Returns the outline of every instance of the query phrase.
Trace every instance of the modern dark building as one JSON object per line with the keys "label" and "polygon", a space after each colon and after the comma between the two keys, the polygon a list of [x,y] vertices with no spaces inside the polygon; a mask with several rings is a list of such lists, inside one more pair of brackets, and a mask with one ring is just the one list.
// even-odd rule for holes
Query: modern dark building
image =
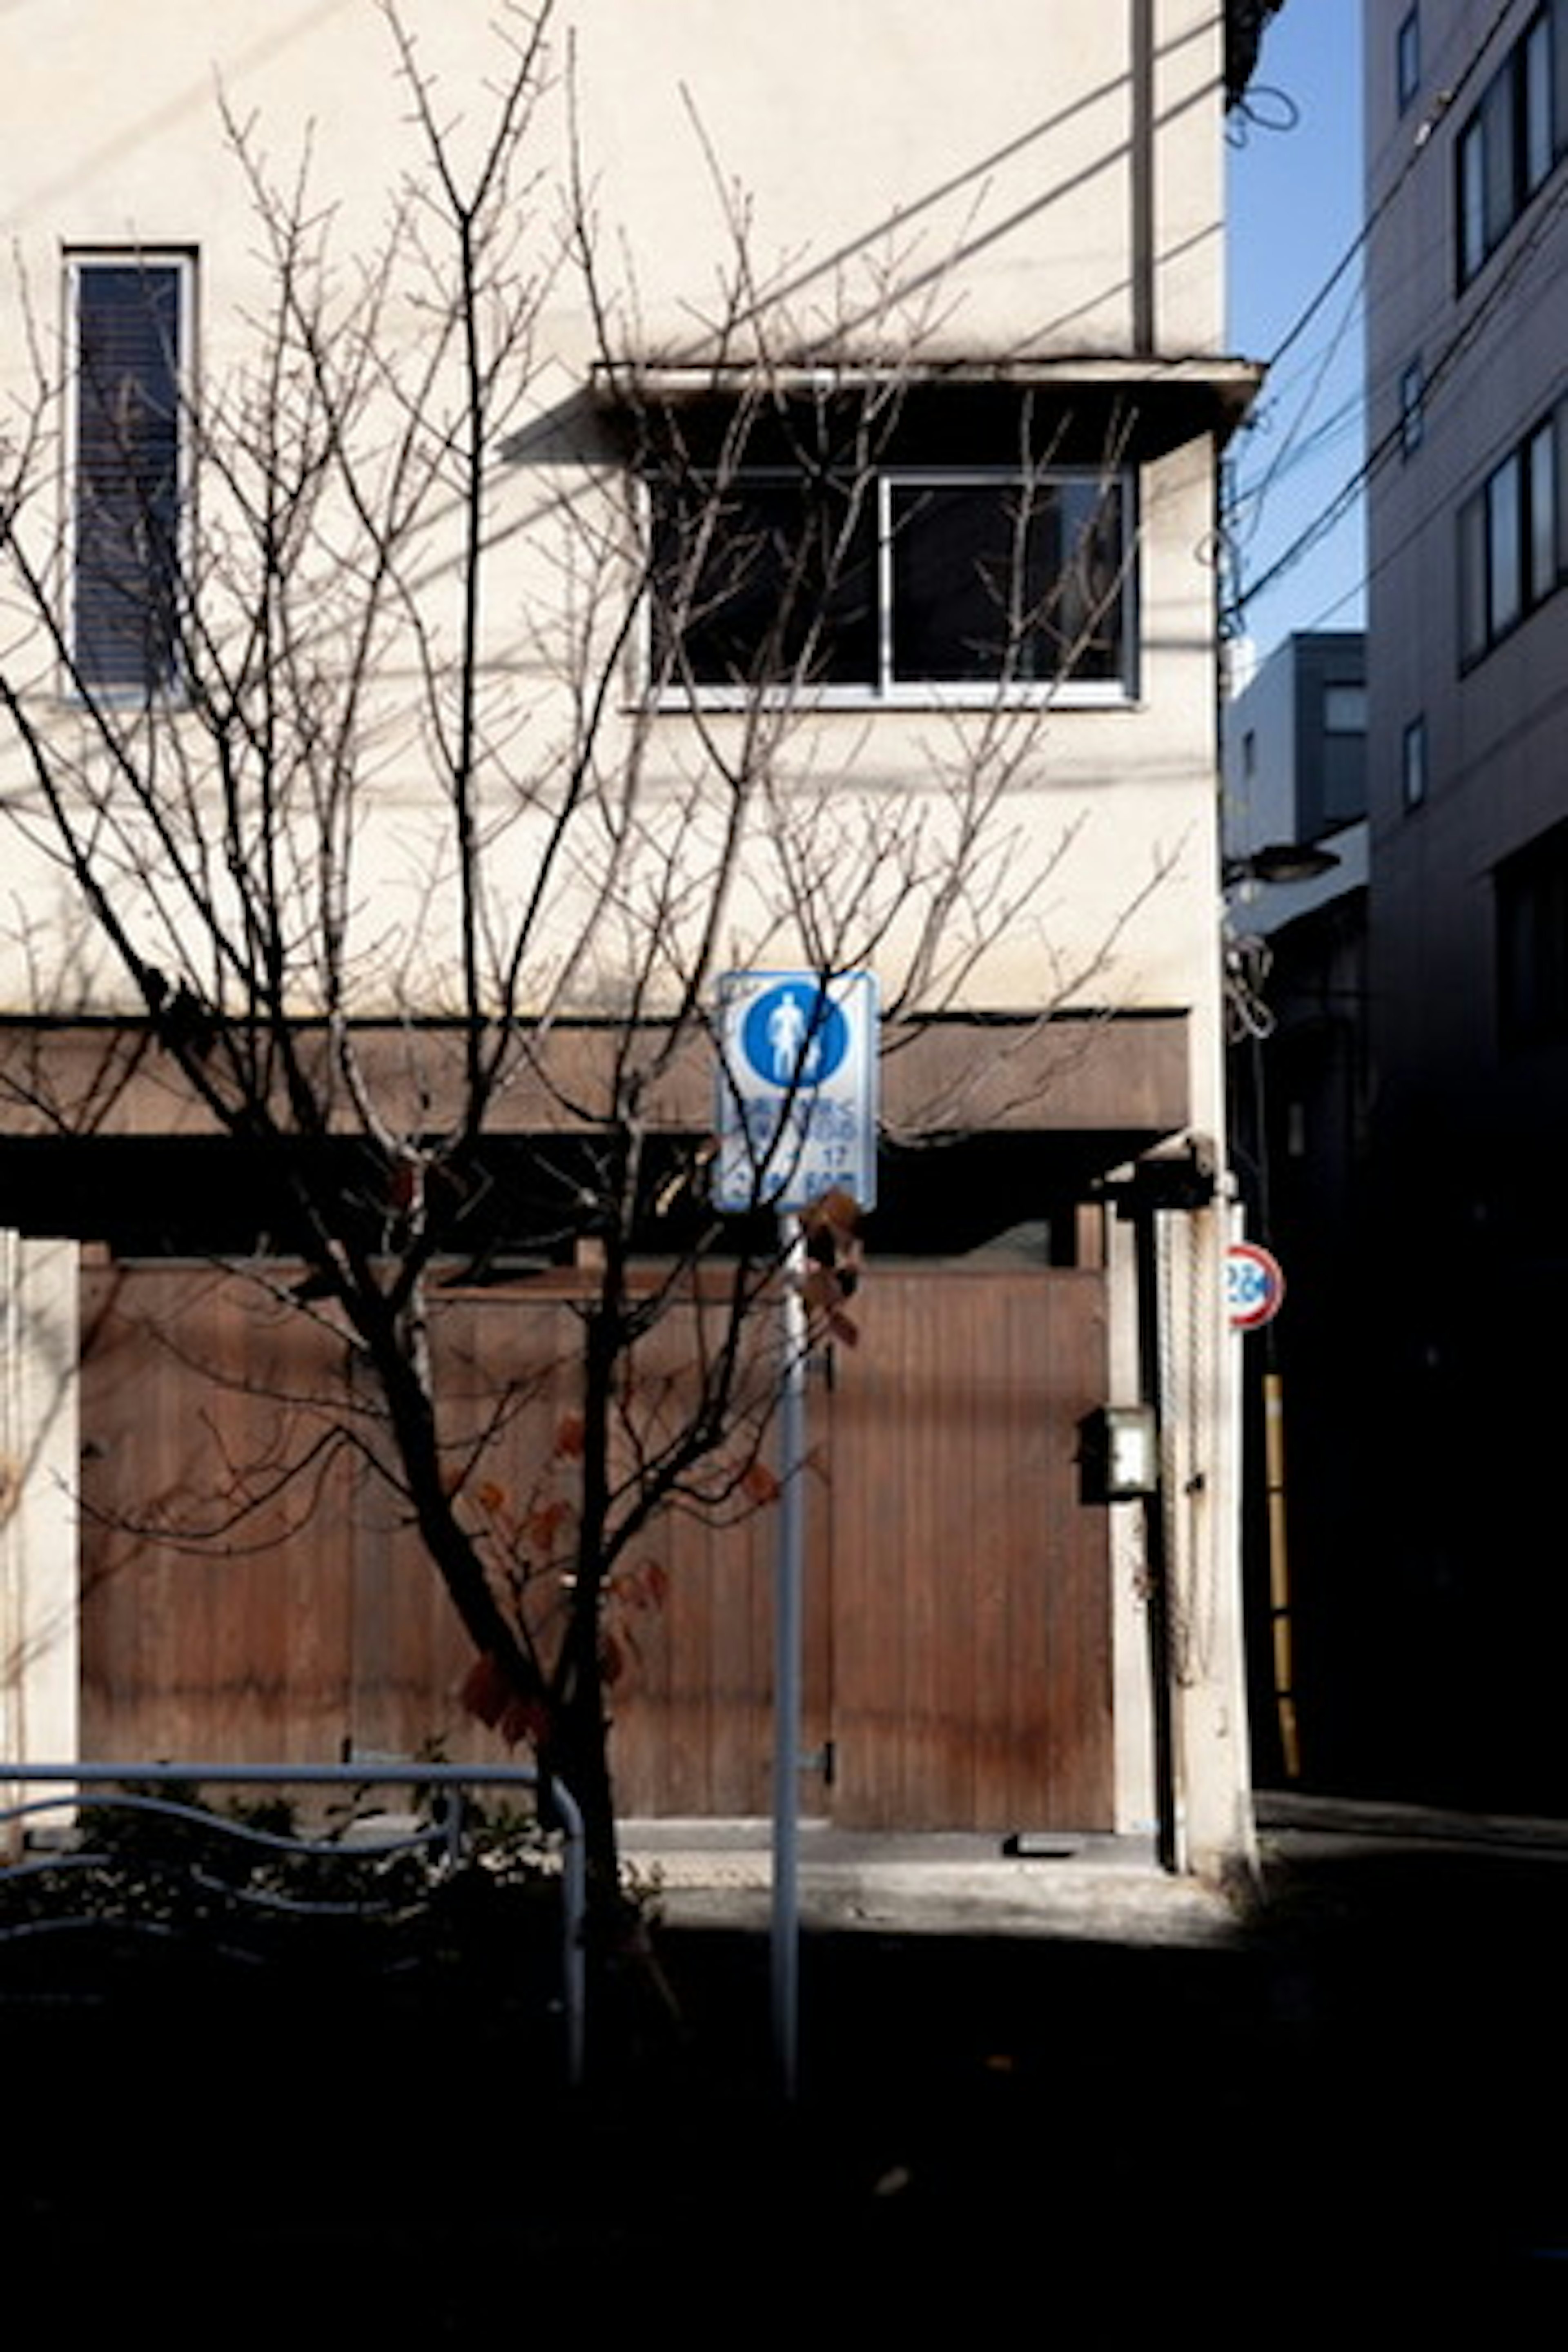
{"label": "modern dark building", "polygon": [[1355,1572],[1365,1596],[1354,1639],[1377,1691],[1377,1746],[1388,1777],[1427,1793],[1510,1809],[1568,1804],[1568,1754],[1558,1726],[1568,1618],[1558,1492],[1562,1375],[1554,1356],[1568,1297],[1568,1248],[1553,1191],[1568,1134],[1568,16],[1563,0],[1370,0],[1366,8],[1369,780],[1367,1002],[1372,1084],[1364,1238],[1354,1265],[1355,1312],[1344,1329],[1345,1412],[1360,1433],[1342,1475],[1357,1482]]}

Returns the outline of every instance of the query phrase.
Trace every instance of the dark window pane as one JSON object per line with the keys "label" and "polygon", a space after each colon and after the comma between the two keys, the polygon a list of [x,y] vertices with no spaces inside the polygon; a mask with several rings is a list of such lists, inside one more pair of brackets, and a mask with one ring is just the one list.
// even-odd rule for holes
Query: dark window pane
{"label": "dark window pane", "polygon": [[1051,533],[1051,519],[1034,524],[996,484],[974,487],[898,485],[892,492],[889,513],[893,613],[893,677],[900,681],[982,681],[1035,674],[1023,642],[1039,532]]}
{"label": "dark window pane", "polygon": [[1484,163],[1485,248],[1489,253],[1504,236],[1516,213],[1518,180],[1516,154],[1514,79],[1511,68],[1497,74],[1481,102],[1480,118]]}
{"label": "dark window pane", "polygon": [[1497,638],[1516,623],[1522,607],[1521,488],[1521,462],[1516,453],[1492,474],[1486,489],[1489,589],[1488,623],[1490,637]]}
{"label": "dark window pane", "polygon": [[1465,502],[1458,514],[1458,581],[1460,662],[1472,661],[1487,649],[1488,641],[1486,503],[1484,494],[1478,494]]}
{"label": "dark window pane", "polygon": [[1551,421],[1537,429],[1527,446],[1530,514],[1529,593],[1531,603],[1538,603],[1552,592],[1557,581],[1557,504],[1555,434]]}
{"label": "dark window pane", "polygon": [[1530,28],[1523,46],[1524,106],[1524,174],[1526,190],[1532,193],[1545,180],[1554,159],[1552,32],[1550,18],[1543,14]]}
{"label": "dark window pane", "polygon": [[1426,729],[1424,716],[1419,716],[1405,726],[1402,740],[1402,803],[1407,812],[1419,807],[1425,801],[1426,794]]}
{"label": "dark window pane", "polygon": [[1114,484],[1008,481],[971,484],[895,484],[891,494],[892,673],[895,681],[940,683],[1120,679],[1122,656],[1121,497]]}
{"label": "dark window pane", "polygon": [[1479,268],[1487,254],[1486,235],[1484,152],[1480,122],[1478,117],[1462,133],[1458,148],[1458,176],[1459,219],[1459,256],[1461,281],[1468,281]]}
{"label": "dark window pane", "polygon": [[1112,680],[1122,677],[1124,652],[1123,613],[1126,562],[1122,499],[1119,485],[1087,479],[1065,486],[1061,494],[1063,572],[1054,614],[1047,610],[1047,622],[1053,624],[1067,673],[1077,678]]}
{"label": "dark window pane", "polygon": [[1568,1035],[1568,828],[1557,827],[1503,863],[1496,876],[1496,901],[1500,1031],[1504,1047],[1518,1049],[1559,1041]]}
{"label": "dark window pane", "polygon": [[1408,106],[1419,88],[1420,79],[1420,32],[1418,10],[1412,6],[1401,21],[1396,34],[1396,76],[1398,105],[1402,110]]}
{"label": "dark window pane", "polygon": [[676,685],[686,676],[700,686],[742,686],[797,681],[872,686],[877,677],[876,524],[869,489],[825,481],[740,482],[722,487],[696,480],[653,486],[654,656],[656,679]]}
{"label": "dark window pane", "polygon": [[84,681],[92,686],[144,687],[167,681],[174,669],[180,493],[181,300],[178,268],[132,263],[82,265],[77,273],[78,383],[75,491],[75,654]]}

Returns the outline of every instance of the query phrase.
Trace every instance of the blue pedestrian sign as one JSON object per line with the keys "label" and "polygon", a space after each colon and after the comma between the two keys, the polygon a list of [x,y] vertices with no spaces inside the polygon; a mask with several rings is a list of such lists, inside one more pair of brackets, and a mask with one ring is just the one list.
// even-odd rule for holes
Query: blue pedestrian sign
{"label": "blue pedestrian sign", "polygon": [[725,975],[719,983],[718,1046],[719,1207],[739,1213],[761,1206],[797,1212],[835,1186],[849,1192],[863,1210],[875,1205],[877,1150],[877,999],[874,975],[861,971],[823,980],[809,971],[743,971]]}

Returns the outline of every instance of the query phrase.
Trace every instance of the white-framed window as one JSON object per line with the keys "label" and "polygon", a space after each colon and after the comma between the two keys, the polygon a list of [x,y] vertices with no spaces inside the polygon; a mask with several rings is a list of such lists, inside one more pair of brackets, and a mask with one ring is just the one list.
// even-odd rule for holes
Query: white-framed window
{"label": "white-framed window", "polygon": [[1456,263],[1461,289],[1475,277],[1556,166],[1568,145],[1568,0],[1541,0],[1461,128],[1456,144]]}
{"label": "white-framed window", "polygon": [[176,683],[184,541],[189,496],[190,390],[194,340],[195,256],[187,251],[70,251],[66,257],[66,295],[71,386],[67,525],[70,561],[68,640],[75,675],[85,689],[134,695],[167,689]]}
{"label": "white-framed window", "polygon": [[1562,487],[1564,477],[1563,438],[1568,437],[1568,403],[1545,415],[1489,473],[1483,484],[1459,507],[1458,520],[1458,567],[1460,667],[1465,668],[1479,659],[1551,595],[1568,574],[1568,520]]}
{"label": "white-framed window", "polygon": [[880,466],[853,477],[757,467],[721,479],[696,472],[648,483],[653,572],[651,668],[657,692],[724,706],[763,692],[807,688],[817,700],[893,705],[1011,698],[1078,703],[1124,702],[1135,688],[1133,484],[1126,472],[1056,467],[1029,474],[1000,468]]}

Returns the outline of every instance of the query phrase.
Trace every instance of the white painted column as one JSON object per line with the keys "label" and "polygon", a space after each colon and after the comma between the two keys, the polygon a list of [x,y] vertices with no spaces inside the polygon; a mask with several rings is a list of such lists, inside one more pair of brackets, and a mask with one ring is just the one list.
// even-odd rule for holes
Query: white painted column
{"label": "white painted column", "polygon": [[[1150,1568],[1143,1502],[1131,1500],[1108,1505],[1110,1572],[1115,1801],[1114,1821],[1117,1833],[1155,1837],[1160,1815],[1155,1779],[1155,1736],[1149,1597]],[[1132,1224],[1110,1213],[1104,1217],[1108,1329],[1108,1402],[1134,1405],[1143,1401],[1141,1371],[1137,1254]]]}
{"label": "white painted column", "polygon": [[0,1757],[32,1761],[76,1758],[79,1739],[78,1506],[79,1329],[77,1245],[73,1243],[28,1239],[0,1230]]}
{"label": "white painted column", "polygon": [[1224,1260],[1232,1212],[1222,1197],[1211,1208],[1160,1217],[1162,1423],[1170,1604],[1169,1647],[1180,1861],[1183,1866],[1209,1878],[1251,1864],[1255,1857],[1240,1563],[1240,1404],[1238,1349],[1225,1310]]}

